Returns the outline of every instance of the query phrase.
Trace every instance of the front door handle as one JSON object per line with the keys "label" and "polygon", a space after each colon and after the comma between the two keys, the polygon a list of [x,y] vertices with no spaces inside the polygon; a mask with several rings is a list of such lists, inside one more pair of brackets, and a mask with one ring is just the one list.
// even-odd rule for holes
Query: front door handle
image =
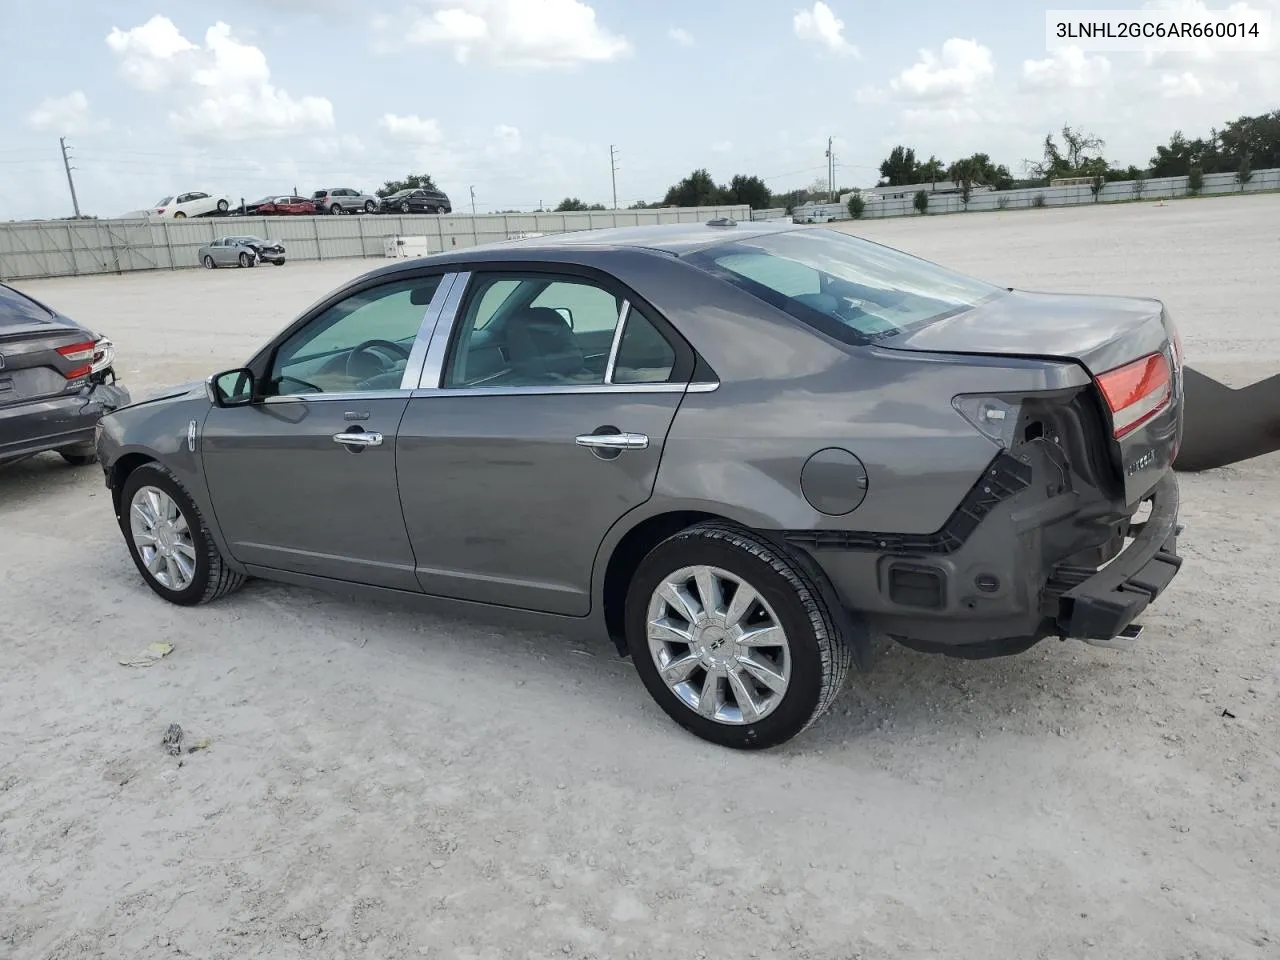
{"label": "front door handle", "polygon": [[378,432],[371,432],[360,431],[358,432],[346,432],[335,434],[332,439],[337,443],[344,445],[365,447],[382,445],[383,435]]}
{"label": "front door handle", "polygon": [[576,444],[584,447],[613,450],[644,449],[648,447],[649,439],[647,435],[631,433],[612,433],[610,434],[589,434],[576,437]]}

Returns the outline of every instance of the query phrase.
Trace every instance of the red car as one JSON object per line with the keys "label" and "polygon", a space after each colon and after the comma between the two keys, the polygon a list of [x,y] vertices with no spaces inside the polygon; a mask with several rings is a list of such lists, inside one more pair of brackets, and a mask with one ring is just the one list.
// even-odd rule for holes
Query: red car
{"label": "red car", "polygon": [[278,196],[266,198],[256,204],[250,205],[248,212],[259,216],[282,215],[314,215],[318,212],[312,200],[296,196]]}

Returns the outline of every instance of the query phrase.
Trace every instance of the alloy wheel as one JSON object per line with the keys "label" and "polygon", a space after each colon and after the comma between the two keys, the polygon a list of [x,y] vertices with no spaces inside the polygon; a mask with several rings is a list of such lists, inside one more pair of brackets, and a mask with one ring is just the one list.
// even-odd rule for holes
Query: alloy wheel
{"label": "alloy wheel", "polygon": [[647,613],[646,630],[649,652],[665,684],[686,707],[709,720],[732,725],[755,723],[772,713],[785,698],[791,677],[792,659],[787,635],[777,615],[756,589],[743,578],[713,565],[684,566],[666,577],[652,593]]}
{"label": "alloy wheel", "polygon": [[157,583],[169,590],[179,592],[190,586],[195,575],[196,553],[189,524],[178,505],[168,493],[154,486],[142,486],[134,495],[130,504],[129,523],[132,540],[147,572]]}

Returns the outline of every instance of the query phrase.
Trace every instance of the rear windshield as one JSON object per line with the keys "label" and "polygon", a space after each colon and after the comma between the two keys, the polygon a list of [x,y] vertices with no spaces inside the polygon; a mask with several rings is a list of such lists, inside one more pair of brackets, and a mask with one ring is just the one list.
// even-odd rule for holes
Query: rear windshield
{"label": "rear windshield", "polygon": [[911,255],[830,229],[808,227],[715,246],[688,256],[688,261],[745,290],[831,336],[851,343],[864,343],[917,329],[941,318],[962,312],[999,293],[1002,288],[945,269]]}
{"label": "rear windshield", "polygon": [[51,311],[10,287],[0,284],[0,328],[25,325],[34,322],[48,321],[54,316]]}

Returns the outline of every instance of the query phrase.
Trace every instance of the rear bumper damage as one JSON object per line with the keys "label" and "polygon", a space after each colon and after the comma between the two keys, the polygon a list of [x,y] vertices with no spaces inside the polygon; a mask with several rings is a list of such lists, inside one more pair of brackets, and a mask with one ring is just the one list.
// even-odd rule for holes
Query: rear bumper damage
{"label": "rear bumper damage", "polygon": [[115,381],[114,374],[108,369],[92,375],[89,383],[78,392],[20,404],[0,411],[0,462],[14,461],[47,451],[94,443],[96,427],[102,416],[131,402],[127,388]]}
{"label": "rear bumper damage", "polygon": [[1168,586],[1181,567],[1182,561],[1177,552],[1179,493],[1176,478],[1171,473],[1157,485],[1150,498],[1151,510],[1147,519],[1130,527],[1131,543],[1102,569],[1061,565],[1055,569],[1046,592],[1047,598],[1057,606],[1054,618],[1058,636],[1111,645],[1118,639],[1126,640],[1125,631]]}

